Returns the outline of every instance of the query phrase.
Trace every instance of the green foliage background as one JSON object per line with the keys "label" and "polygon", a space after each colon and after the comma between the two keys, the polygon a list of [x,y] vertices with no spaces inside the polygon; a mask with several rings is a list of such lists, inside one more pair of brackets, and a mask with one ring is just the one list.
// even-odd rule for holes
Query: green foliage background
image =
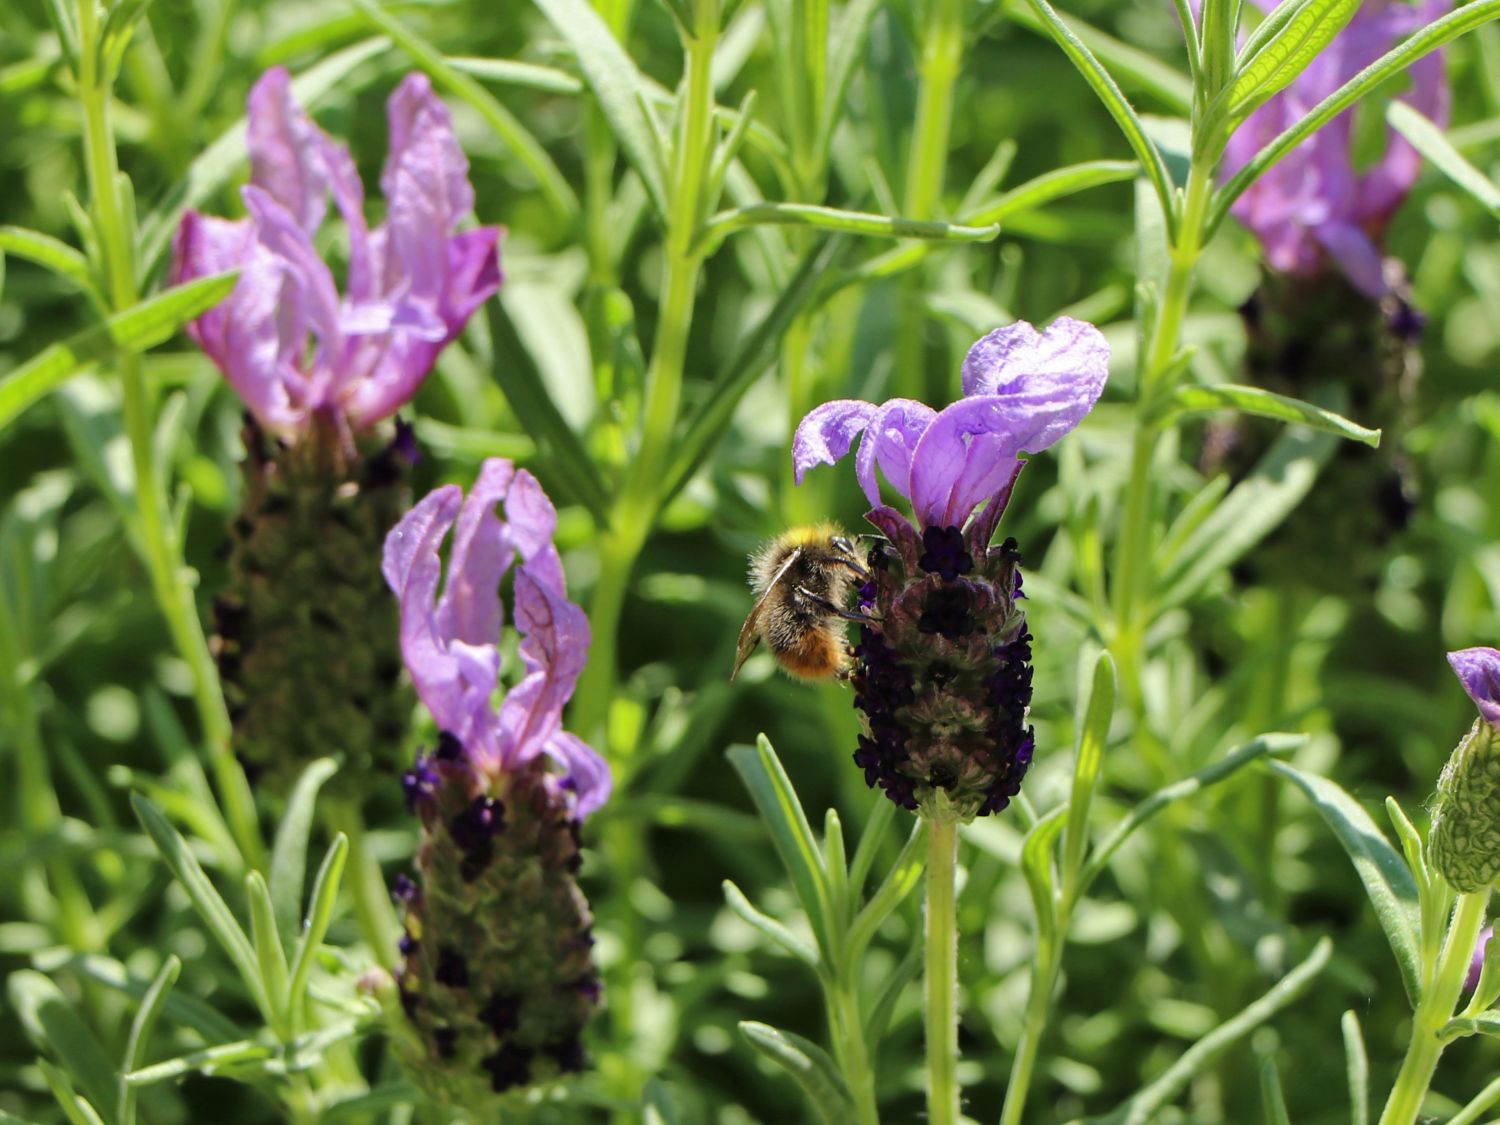
{"label": "green foliage background", "polygon": [[[592,1042],[598,1074],[541,1118],[633,1120],[644,1089],[688,1123],[800,1120],[797,1092],[739,1040],[737,1021],[755,1019],[819,1039],[823,1016],[807,968],[774,951],[723,905],[726,877],[783,920],[796,909],[724,749],[770,735],[811,813],[833,804],[857,828],[875,805],[850,760],[857,724],[846,687],[794,685],[759,660],[728,684],[748,550],[789,523],[828,515],[858,529],[864,503],[843,467],[791,491],[788,436],[806,406],[830,397],[951,399],[967,344],[1013,317],[1044,324],[1063,311],[1102,324],[1116,351],[1107,400],[1072,441],[1029,467],[1006,522],[1027,557],[1039,751],[1028,793],[1043,808],[1067,793],[1080,653],[1089,655],[1100,549],[1128,463],[1135,268],[1133,187],[1127,178],[1012,215],[994,242],[935,245],[918,271],[844,286],[773,350],[701,469],[666,508],[627,585],[615,689],[600,741],[623,784],[590,826],[584,883],[596,906],[609,1000]],[[1297,765],[1336,777],[1375,813],[1389,792],[1415,815],[1472,714],[1441,654],[1500,638],[1500,393],[1500,239],[1494,215],[1430,169],[1393,223],[1386,246],[1407,264],[1427,324],[1421,384],[1401,446],[1421,487],[1411,526],[1384,541],[1299,543],[1232,571],[1157,622],[1145,684],[1170,738],[1118,730],[1106,753],[1101,818],[1112,822],[1138,797],[1267,729],[1310,733]],[[107,482],[127,480],[116,385],[108,371],[83,375],[0,427],[0,583],[13,653],[0,725],[0,974],[37,967],[53,978],[114,1059],[137,1005],[109,980],[149,981],[170,952],[185,962],[152,1057],[183,1054],[206,1041],[188,1014],[206,1006],[246,1029],[257,1026],[248,999],[129,813],[128,791],[143,788],[193,834],[193,721],[186,677],[125,534]],[[1271,775],[1254,771],[1171,811],[1122,852],[1080,910],[1028,1120],[1059,1121],[1112,1108],[1330,936],[1335,956],[1310,993],[1196,1079],[1171,1120],[1242,1122],[1260,1117],[1258,1057],[1276,1057],[1294,1122],[1348,1121],[1338,1021],[1351,1008],[1363,1023],[1377,1092],[1386,1087],[1403,1047],[1408,1011],[1393,962],[1345,857],[1314,811]],[[601,568],[594,518],[554,439],[523,419],[507,392],[516,371],[532,371],[608,486],[627,466],[659,293],[661,230],[650,214],[590,231],[550,207],[530,174],[469,99],[450,96],[478,194],[477,219],[506,226],[502,298],[443,357],[414,404],[426,448],[417,487],[471,479],[482,456],[503,454],[531,467],[563,508],[560,534],[572,591],[586,605]],[[119,150],[143,213],[160,206],[243,111],[245,92],[269,65],[304,70],[363,43],[362,55],[315,104],[315,117],[352,148],[368,185],[384,159],[384,97],[413,62],[351,4],[323,1],[154,0],[125,57],[114,118]],[[1013,149],[1001,190],[1068,164],[1130,157],[1113,125],[1062,55],[1011,4],[970,4],[940,215],[949,215],[1002,147]],[[996,1114],[1020,1023],[1033,928],[1012,815],[966,830],[961,908],[962,1080],[975,1119]],[[75,91],[41,0],[8,0],[0,9],[0,220],[74,242],[69,198],[85,196]],[[144,358],[152,393],[181,413],[160,439],[170,481],[192,499],[184,538],[203,609],[225,577],[219,551],[236,506],[239,403],[181,335]],[[889,214],[886,195],[900,195],[917,95],[915,38],[928,10],[898,1],[877,9],[833,143],[826,195],[809,201]],[[821,234],[797,227],[734,235],[706,265],[686,356],[687,413],[723,394],[725,369]],[[383,10],[449,57],[527,61],[576,76],[577,62],[530,4],[394,3]],[[1254,242],[1231,223],[1209,249],[1186,329],[1199,379],[1243,381],[1240,307],[1259,282]],[[1180,34],[1168,4],[1084,0],[1068,8],[1145,58],[1120,81],[1142,112],[1173,117],[1186,108]],[[51,274],[10,256],[0,297],[0,373],[95,320],[87,299]],[[580,91],[494,81],[474,67],[482,86],[534,134],[581,196],[604,119]],[[1455,145],[1492,173],[1500,155],[1500,32],[1487,27],[1447,51]],[[722,43],[721,105],[757,91],[756,121],[787,138],[795,115],[763,6],[744,0]],[[143,1091],[142,1116],[156,1122],[277,1120],[282,1111],[270,1082],[196,1076]],[[898,1006],[876,1072],[887,1121],[921,1115],[921,991],[914,985]],[[0,1006],[0,1110],[28,1120],[60,1120],[16,1009]],[[671,91],[682,57],[666,5],[613,0],[639,69]],[[1461,1104],[1494,1073],[1495,1045],[1479,1038],[1453,1049],[1435,1087]],[[410,857],[416,832],[393,793],[372,812],[370,846],[394,874]],[[347,909],[330,929],[326,988],[346,992],[371,959]],[[873,981],[892,971],[918,935],[915,898],[884,929],[866,972]],[[1174,498],[1196,493],[1201,422],[1182,428],[1162,486]],[[752,140],[744,168],[768,199],[782,198],[773,161]],[[45,752],[40,776],[19,749],[24,713],[36,715]],[[828,276],[887,249],[845,236]],[[623,159],[604,170],[616,202],[641,194]],[[236,215],[243,167],[202,208]],[[378,1033],[348,1056],[368,1079],[382,1066]],[[43,875],[60,864],[75,874],[76,902]],[[1334,588],[1308,578],[1358,560]],[[1313,486],[1343,496],[1337,462]]]}

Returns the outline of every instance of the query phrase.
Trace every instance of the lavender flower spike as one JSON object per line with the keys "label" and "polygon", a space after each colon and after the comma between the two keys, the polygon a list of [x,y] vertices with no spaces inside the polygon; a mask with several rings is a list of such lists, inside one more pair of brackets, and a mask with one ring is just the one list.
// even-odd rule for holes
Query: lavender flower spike
{"label": "lavender flower spike", "polygon": [[[390,148],[381,178],[388,218],[372,231],[365,225],[362,188],[351,155],[319,130],[293,98],[287,72],[279,67],[264,74],[250,93],[247,115],[252,177],[243,193],[249,218],[230,221],[188,212],[174,241],[173,280],[179,282],[238,267],[241,277],[228,299],[193,322],[188,332],[221,370],[263,428],[286,438],[305,434],[319,417],[333,421],[341,431],[364,431],[409,401],[441,352],[500,283],[497,248],[501,230],[492,226],[458,233],[457,225],[474,207],[467,160],[455,140],[450,115],[423,74],[408,75],[388,101]],[[338,293],[333,274],[313,247],[331,195],[347,227],[350,250],[345,293]]]}
{"label": "lavender flower spike", "polygon": [[1006,492],[1024,451],[1042,451],[1077,426],[1098,400],[1108,375],[1108,344],[1093,325],[1061,316],[1042,334],[1023,321],[992,332],[972,346],[963,366],[963,398],[939,411],[912,400],[894,399],[878,405],[854,400],[838,400],[818,406],[800,422],[793,440],[793,462],[798,483],[814,465],[838,461],[860,437],[855,473],[872,506],[882,504],[876,474],[877,465],[889,484],[911,503],[921,527],[961,527],[975,507]]}
{"label": "lavender flower spike", "polygon": [[[855,474],[873,508],[866,517],[883,533],[868,554],[869,576],[858,592],[867,620],[862,624],[850,676],[865,728],[852,759],[892,801],[933,820],[967,820],[1001,811],[1018,791],[1034,752],[1034,732],[1027,722],[1031,691],[1031,639],[1022,607],[1020,556],[1015,539],[990,544],[1023,464],[1021,453],[1046,449],[1075,428],[1098,401],[1107,378],[1109,351],[1101,334],[1093,325],[1061,317],[1042,334],[1023,322],[992,332],[972,346],[962,368],[963,398],[939,411],[905,398],[874,404],[846,399],[818,406],[799,424],[792,447],[797,480],[816,464],[837,462],[859,441]],[[881,500],[877,470],[911,503],[917,526]]]}
{"label": "lavender flower spike", "polygon": [[[579,823],[608,798],[609,768],[591,748],[561,728],[561,714],[586,660],[590,634],[584,612],[566,598],[562,566],[552,539],[557,520],[552,504],[533,476],[503,460],[489,459],[466,499],[457,485],[439,488],[417,504],[385,539],[384,575],[400,603],[402,655],[420,696],[443,733],[404,779],[408,803],[420,818],[419,885],[405,879],[396,893],[406,909],[398,981],[404,1022],[417,1033],[398,1037],[409,1073],[432,1097],[486,1118],[493,1098],[584,1068],[581,1033],[600,999],[600,980],[591,960],[592,918],[574,879],[580,865]],[[498,642],[506,618],[498,588],[513,567],[513,623],[520,635],[521,674],[495,709],[501,666]],[[439,551],[452,531],[445,581]]]}
{"label": "lavender flower spike", "polygon": [[[1308,276],[1319,274],[1331,259],[1355,286],[1374,301],[1386,294],[1387,284],[1376,239],[1415,182],[1422,161],[1407,140],[1387,131],[1379,158],[1368,168],[1359,166],[1354,133],[1356,110],[1348,110],[1316,132],[1260,178],[1235,203],[1231,212],[1256,234],[1272,267],[1281,273]],[[1292,84],[1254,111],[1231,136],[1225,153],[1223,173],[1231,176],[1285,129],[1303,117],[1316,104],[1406,36],[1445,14],[1451,0],[1365,0],[1347,26]],[[1434,52],[1410,66],[1411,89],[1400,99],[1441,124],[1446,118],[1449,98],[1440,55]],[[1264,12],[1275,6],[1272,0],[1254,0]]]}

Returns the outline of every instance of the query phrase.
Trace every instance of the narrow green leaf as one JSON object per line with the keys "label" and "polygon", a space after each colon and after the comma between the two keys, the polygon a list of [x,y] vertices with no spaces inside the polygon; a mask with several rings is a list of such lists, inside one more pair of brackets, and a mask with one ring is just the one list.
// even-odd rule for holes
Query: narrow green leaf
{"label": "narrow green leaf", "polygon": [[126,1074],[138,1068],[142,1062],[153,1029],[171,989],[180,975],[181,961],[174,955],[169,955],[151,984],[132,1022],[121,1072],[117,1080],[117,1118],[121,1125],[134,1125],[136,1108],[136,1091],[125,1078]]}
{"label": "narrow green leaf", "polygon": [[446,60],[452,68],[481,80],[533,89],[544,92],[568,95],[581,94],[585,88],[583,83],[572,75],[551,67],[508,59],[450,57]]}
{"label": "narrow green leaf", "polygon": [[[121,962],[98,954],[81,954],[58,949],[47,954],[38,954],[34,959],[37,968],[50,974],[68,970],[142,1003],[149,993],[152,981],[132,976]],[[190,1028],[210,1041],[226,1041],[237,1036],[240,1029],[205,1001],[182,992],[169,992],[165,999],[165,1011],[174,1023]]]}
{"label": "narrow green leaf", "polygon": [[1063,867],[1065,886],[1071,888],[1074,877],[1081,867],[1088,838],[1088,820],[1092,797],[1101,771],[1104,751],[1114,711],[1116,683],[1114,664],[1108,652],[1100,652],[1094,667],[1087,709],[1080,731],[1071,795],[1068,805]]}
{"label": "narrow green leaf", "polygon": [[1171,803],[1194,795],[1208,787],[1226,780],[1246,766],[1267,755],[1290,753],[1306,741],[1306,736],[1298,734],[1268,733],[1232,750],[1221,759],[1185,778],[1158,790],[1135,806],[1107,838],[1093,850],[1083,868],[1077,882],[1077,897],[1081,899],[1093,881],[1109,862],[1113,855],[1133,833]]}
{"label": "narrow green leaf", "polygon": [[88,260],[82,253],[62,241],[40,232],[19,227],[6,225],[0,227],[0,251],[30,261],[47,269],[87,293],[101,306]]}
{"label": "narrow green leaf", "polygon": [[1404,101],[1392,100],[1386,110],[1386,120],[1428,161],[1457,185],[1465,190],[1487,208],[1494,217],[1500,218],[1500,188],[1461,154],[1439,126]]}
{"label": "narrow green leaf", "polygon": [[1268,1055],[1261,1060],[1260,1069],[1260,1083],[1265,1125],[1292,1125],[1286,1105],[1279,1073],[1274,1057]]}
{"label": "narrow green leaf", "polygon": [[1232,205],[1248,187],[1305,139],[1361,98],[1416,61],[1466,33],[1500,16],[1500,0],[1473,0],[1421,29],[1355,75],[1265,146],[1215,194],[1206,233],[1211,234],[1223,220]]}
{"label": "narrow green leaf", "polygon": [[1341,1029],[1345,1050],[1345,1066],[1351,1106],[1350,1125],[1369,1125],[1369,1064],[1362,1033],[1357,1015],[1353,1010],[1349,1010],[1341,1017]]}
{"label": "narrow green leaf", "polygon": [[281,936],[278,932],[273,904],[264,878],[259,871],[252,870],[246,876],[245,883],[251,918],[251,936],[262,980],[272,1009],[272,1026],[279,1036],[284,1036],[289,1030],[286,1025],[286,998],[288,982],[288,968]]}
{"label": "narrow green leaf", "polygon": [[331,919],[349,847],[348,838],[341,833],[335,837],[320,867],[312,889],[307,920],[292,966],[287,1007],[294,1025],[298,1023],[314,956],[324,937]]}
{"label": "narrow green leaf", "polygon": [[642,103],[651,95],[637,68],[597,11],[585,0],[535,0],[539,8],[571,48],[584,75],[625,154],[640,177],[659,215],[667,215],[668,207],[663,157]]}
{"label": "narrow green leaf", "polygon": [[819,120],[812,150],[819,155],[827,153],[834,129],[841,117],[844,99],[857,63],[863,54],[871,25],[881,5],[881,0],[851,0],[845,5],[832,36],[825,100],[819,111]]}
{"label": "narrow green leaf", "polygon": [[1267,993],[1199,1040],[1158,1078],[1101,1121],[1110,1125],[1146,1125],[1187,1086],[1191,1079],[1230,1047],[1298,998],[1328,963],[1332,954],[1332,943],[1326,936],[1317,943],[1309,956],[1272,987]]}
{"label": "narrow green leaf", "polygon": [[137,354],[168,340],[180,326],[222,301],[234,287],[239,274],[231,272],[199,279],[165,291],[41,351],[0,380],[0,430],[4,429],[17,415],[69,379],[120,351]]}
{"label": "narrow green leaf", "polygon": [[421,1094],[411,1083],[401,1080],[384,1083],[367,1092],[338,1099],[325,1107],[319,1115],[319,1124],[352,1120],[362,1123],[382,1119],[376,1115],[380,1112],[414,1104],[421,1100]]}
{"label": "narrow green leaf", "polygon": [[920,883],[926,863],[927,823],[919,819],[913,827],[907,842],[881,885],[855,917],[840,953],[846,974],[858,974],[864,952],[881,925]]}
{"label": "narrow green leaf", "polygon": [[221,1068],[240,1063],[269,1059],[277,1053],[273,1047],[250,1039],[212,1046],[127,1073],[124,1081],[137,1088],[168,1080],[177,1079],[196,1072],[211,1074]]}
{"label": "narrow green leaf", "polygon": [[1191,598],[1219,572],[1235,563],[1270,533],[1309,492],[1323,463],[1332,453],[1334,440],[1329,434],[1303,429],[1288,431],[1278,438],[1249,476],[1238,484],[1188,539],[1180,551],[1159,574],[1157,604],[1159,611],[1179,605]]}
{"label": "narrow green leaf", "polygon": [[894,802],[882,799],[873,800],[871,811],[865,822],[850,868],[850,886],[857,900],[863,893],[864,885],[877,853],[894,817],[896,807]]}
{"label": "narrow green leaf", "polygon": [[1067,823],[1068,804],[1056,805],[1032,825],[1022,842],[1021,869],[1031,896],[1036,916],[1039,943],[1050,944],[1057,938],[1057,899],[1055,891],[1054,848],[1057,838]]}
{"label": "narrow green leaf", "polygon": [[[1500,1098],[1500,1078],[1496,1078],[1484,1087],[1482,1091],[1446,1122],[1446,1125],[1477,1125],[1481,1118]],[[1350,1125],[1365,1125],[1361,1122],[1354,1122]]]}
{"label": "narrow green leaf", "polygon": [[1462,1037],[1478,1034],[1494,1037],[1500,1037],[1500,1012],[1486,1012],[1476,1016],[1455,1018],[1448,1021],[1438,1032],[1439,1039],[1446,1043]]}
{"label": "narrow green leaf", "polygon": [[1029,0],[1047,33],[1062,49],[1113,118],[1141,165],[1156,193],[1163,213],[1167,218],[1169,229],[1175,231],[1176,218],[1171,180],[1162,154],[1148,136],[1134,110],[1109,73],[1084,43],[1057,14],[1046,0]]}
{"label": "narrow green leaf", "polygon": [[[1119,40],[1073,15],[1066,15],[1062,20],[1103,64],[1129,84],[1148,93],[1164,107],[1178,114],[1187,115],[1193,104],[1192,84],[1188,78],[1150,53]],[[1020,3],[1007,4],[1007,16],[1018,24],[1033,31],[1050,34],[1041,17]]]}
{"label": "narrow green leaf", "polygon": [[[183,177],[141,224],[141,267],[148,276],[153,272],[168,248],[183,215],[188,209],[200,207],[225,186],[248,160],[246,144],[246,119],[241,117],[196,157]],[[389,49],[390,41],[382,36],[364,40],[337,51],[294,78],[290,86],[299,103],[311,111],[332,90],[350,91],[350,76],[364,63]]]}
{"label": "narrow green leaf", "polygon": [[134,812],[169,868],[188,895],[195,909],[235,966],[251,995],[269,1022],[273,1013],[252,944],[182,838],[155,805],[134,792],[130,797]]}
{"label": "narrow green leaf", "polygon": [[86,1098],[78,1094],[67,1074],[44,1058],[38,1058],[37,1063],[56,1101],[71,1125],[104,1125],[103,1119]]}
{"label": "narrow green leaf", "polygon": [[825,827],[823,837],[823,868],[826,874],[832,917],[844,920],[849,916],[848,859],[841,821],[836,809],[829,807],[825,813]]}
{"label": "narrow green leaf", "polygon": [[978,226],[988,223],[1003,223],[1014,215],[1038,209],[1056,200],[1094,187],[1132,180],[1142,167],[1137,161],[1095,160],[1055,169],[1037,176],[1004,192],[992,202],[964,216],[963,223]]}
{"label": "narrow green leaf", "polygon": [[902,993],[917,977],[923,962],[923,946],[921,941],[913,941],[908,951],[896,968],[882,984],[873,1004],[869,1006],[865,1021],[865,1036],[872,1049],[883,1039],[896,1005]]}
{"label": "narrow green leaf", "polygon": [[798,1084],[826,1125],[846,1125],[856,1118],[853,1100],[834,1061],[817,1045],[800,1036],[762,1023],[742,1021],[738,1026],[745,1039],[762,1055],[784,1069]]}
{"label": "narrow green leaf", "polygon": [[323,784],[337,772],[337,762],[331,758],[324,758],[313,762],[304,770],[288,800],[277,829],[270,860],[269,889],[275,924],[285,947],[289,949],[300,928],[308,844],[317,796]]}
{"label": "narrow green leaf", "polygon": [[731,233],[759,225],[790,225],[894,238],[910,238],[937,241],[990,241],[999,235],[1001,225],[969,226],[937,221],[925,221],[843,210],[819,205],[791,203],[760,203],[721,212],[710,217],[699,231],[697,248],[707,254]]}
{"label": "narrow green leaf", "polygon": [[542,194],[560,217],[570,218],[578,213],[579,203],[575,192],[539,141],[492,95],[472,77],[451,66],[441,52],[383,9],[378,0],[353,0],[354,5],[440,87],[469,103],[535,179]]}
{"label": "narrow green leaf", "polygon": [[476,463],[488,457],[501,457],[520,462],[531,460],[537,453],[537,445],[528,435],[506,433],[454,425],[425,417],[417,417],[413,423],[421,447],[441,457]]}
{"label": "narrow green leaf", "polygon": [[1319,811],[1347,853],[1363,885],[1399,964],[1409,997],[1414,1001],[1421,996],[1421,969],[1418,889],[1408,867],[1361,805],[1332,780],[1300,771],[1284,762],[1271,762],[1272,768],[1298,786]]}
{"label": "narrow green leaf", "polygon": [[728,751],[729,760],[741,778],[769,831],[774,845],[791,880],[793,888],[809,918],[821,954],[826,958],[832,953],[828,889],[820,853],[797,794],[768,739],[761,734],[756,747],[736,746]]}
{"label": "narrow green leaf", "polygon": [[1305,426],[1377,448],[1381,439],[1381,431],[1364,427],[1336,413],[1298,399],[1274,393],[1258,387],[1232,384],[1201,385],[1190,384],[1182,386],[1165,398],[1151,412],[1152,419],[1165,425],[1184,415],[1228,409]]}
{"label": "narrow green leaf", "polygon": [[[104,1115],[104,1108],[115,1105],[116,1089],[115,1068],[107,1051],[53,981],[39,972],[22,968],[7,978],[7,994],[17,1018],[37,1048],[48,1051],[60,1060],[67,1074],[77,1081],[88,1099]],[[112,1122],[112,1113],[105,1118]]]}
{"label": "narrow green leaf", "polygon": [[794,317],[814,295],[818,283],[845,244],[843,235],[825,236],[807,253],[769,311],[742,340],[719,377],[713,394],[691,419],[674,445],[675,452],[667,473],[660,501],[664,506],[691,479],[728,426],[738,404],[763,371]]}
{"label": "narrow green leaf", "polygon": [[731,911],[789,953],[815,968],[818,964],[818,955],[816,950],[794,934],[779,922],[758,910],[732,881],[724,880],[722,884],[727,904]]}
{"label": "narrow green leaf", "polygon": [[1215,100],[1226,109],[1229,123],[1239,121],[1292,82],[1351,20],[1361,0],[1305,0],[1295,12],[1239,69],[1233,80]]}

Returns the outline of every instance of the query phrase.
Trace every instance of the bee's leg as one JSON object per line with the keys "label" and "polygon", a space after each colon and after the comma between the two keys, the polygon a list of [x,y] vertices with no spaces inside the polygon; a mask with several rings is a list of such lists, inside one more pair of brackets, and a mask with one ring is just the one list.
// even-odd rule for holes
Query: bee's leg
{"label": "bee's leg", "polygon": [[795,589],[800,596],[822,609],[844,619],[864,624],[874,624],[878,623],[876,619],[867,614],[847,610],[837,605],[828,599],[812,592],[803,586],[799,586]]}
{"label": "bee's leg", "polygon": [[832,542],[838,553],[833,560],[847,568],[863,579],[868,580],[870,576],[869,571],[857,561],[853,542],[846,536],[834,536]]}

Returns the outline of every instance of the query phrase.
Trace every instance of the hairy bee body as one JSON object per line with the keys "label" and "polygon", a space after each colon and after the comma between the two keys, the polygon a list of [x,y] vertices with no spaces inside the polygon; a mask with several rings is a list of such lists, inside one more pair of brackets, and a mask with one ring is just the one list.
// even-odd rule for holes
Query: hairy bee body
{"label": "hairy bee body", "polygon": [[847,647],[840,622],[851,583],[863,570],[855,557],[853,544],[830,523],[794,528],[771,540],[750,558],[750,583],[758,598],[740,632],[731,680],[762,641],[783,669],[798,678],[821,680],[843,675],[848,665]]}

